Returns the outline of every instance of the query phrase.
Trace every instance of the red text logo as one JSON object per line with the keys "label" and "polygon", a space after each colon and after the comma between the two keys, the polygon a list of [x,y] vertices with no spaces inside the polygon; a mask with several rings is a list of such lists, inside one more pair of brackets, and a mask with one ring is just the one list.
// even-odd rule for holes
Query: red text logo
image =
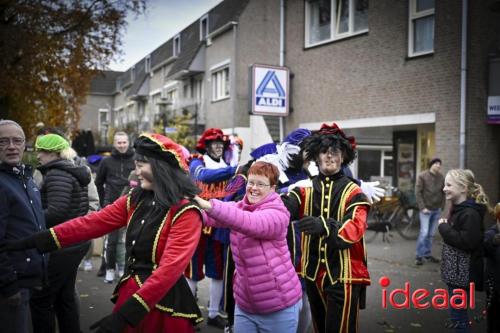
{"label": "red text logo", "polygon": [[412,291],[409,281],[404,283],[404,288],[396,288],[390,291],[386,288],[392,283],[388,277],[384,276],[379,279],[379,283],[382,288],[382,308],[386,309],[389,306],[395,309],[410,309],[411,305],[416,309],[425,309],[431,307],[438,309],[447,309],[451,307],[455,309],[475,309],[475,303],[474,283],[470,282],[468,294],[464,289],[453,289],[451,296],[447,289],[438,288],[432,291],[422,288],[417,289]]}

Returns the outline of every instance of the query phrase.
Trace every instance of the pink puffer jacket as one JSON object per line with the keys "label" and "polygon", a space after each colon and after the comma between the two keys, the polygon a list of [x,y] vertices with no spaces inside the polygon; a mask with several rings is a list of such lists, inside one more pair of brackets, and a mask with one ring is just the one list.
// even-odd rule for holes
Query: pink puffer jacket
{"label": "pink puffer jacket", "polygon": [[277,311],[293,305],[301,299],[302,293],[300,282],[292,264],[286,238],[287,228],[289,221],[289,213],[277,193],[273,192],[261,201],[255,204],[249,204],[246,198],[238,202],[223,202],[214,199],[210,200],[212,207],[204,216],[207,225],[231,228],[230,241],[236,269],[234,277],[233,288],[235,300],[239,307],[246,312],[257,314],[264,314]]}

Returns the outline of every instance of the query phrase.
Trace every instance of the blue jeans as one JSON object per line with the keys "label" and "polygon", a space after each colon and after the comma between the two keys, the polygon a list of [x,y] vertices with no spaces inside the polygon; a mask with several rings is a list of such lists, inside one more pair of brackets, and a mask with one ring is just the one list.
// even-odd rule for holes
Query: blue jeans
{"label": "blue jeans", "polygon": [[296,332],[297,330],[299,313],[302,306],[302,300],[299,300],[297,303],[287,308],[274,312],[266,314],[250,314],[240,309],[238,305],[235,306],[235,314],[234,333],[283,333]]}
{"label": "blue jeans", "polygon": [[[459,333],[471,333],[467,309],[457,309],[453,308],[450,303],[449,309],[450,321],[457,324],[457,328],[454,328],[454,332]],[[451,299],[454,289],[464,289],[454,286],[448,285],[449,294]],[[468,288],[463,290],[465,290],[468,296]]]}
{"label": "blue jeans", "polygon": [[21,296],[21,300],[20,304],[16,306],[12,306],[8,304],[7,300],[0,295],[0,322],[2,326],[1,332],[6,333],[29,333],[29,311],[30,290],[26,289],[20,289]]}
{"label": "blue jeans", "polygon": [[417,242],[416,249],[416,258],[422,258],[431,256],[432,240],[437,230],[438,223],[441,213],[441,209],[437,209],[435,210],[431,210],[429,213],[425,214],[420,211],[419,215],[420,219],[420,231]]}

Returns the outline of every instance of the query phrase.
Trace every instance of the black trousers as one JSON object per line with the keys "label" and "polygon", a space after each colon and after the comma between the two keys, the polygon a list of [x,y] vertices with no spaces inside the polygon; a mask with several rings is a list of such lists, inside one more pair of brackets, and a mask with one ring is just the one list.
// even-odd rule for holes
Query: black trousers
{"label": "black trousers", "polygon": [[33,333],[55,333],[55,318],[57,318],[60,333],[71,333],[80,332],[79,309],[78,301],[75,291],[75,283],[79,264],[87,252],[90,245],[87,241],[86,243],[62,250],[51,253],[48,264],[48,285],[39,291],[34,290],[31,297],[30,304],[33,328]]}
{"label": "black trousers", "polygon": [[365,286],[357,284],[337,283],[333,285],[325,286],[321,290],[321,282],[317,283],[306,279],[306,290],[310,305],[315,332],[320,333],[354,333],[358,332],[358,317],[360,297]]}
{"label": "black trousers", "polygon": [[233,258],[231,249],[229,244],[224,244],[224,271],[223,282],[224,286],[223,305],[224,310],[228,315],[228,324],[233,327],[234,323],[235,301],[233,293],[233,278],[235,270],[235,266]]}

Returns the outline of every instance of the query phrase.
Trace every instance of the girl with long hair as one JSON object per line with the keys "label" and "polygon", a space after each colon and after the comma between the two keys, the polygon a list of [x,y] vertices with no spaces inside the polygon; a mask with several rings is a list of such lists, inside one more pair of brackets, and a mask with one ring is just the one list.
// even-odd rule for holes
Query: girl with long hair
{"label": "girl with long hair", "polygon": [[[475,289],[479,291],[483,290],[483,236],[484,232],[483,221],[484,216],[489,207],[489,201],[481,185],[476,183],[473,171],[465,169],[452,169],[446,174],[444,189],[446,199],[450,201],[452,205],[448,219],[439,220],[439,230],[444,242],[442,251],[441,274],[442,280],[446,283],[451,295],[455,289],[461,289],[468,293],[471,283],[474,283]],[[470,327],[467,309],[458,309],[450,304],[450,321],[446,324],[447,328],[453,329],[457,332],[470,332]]]}

